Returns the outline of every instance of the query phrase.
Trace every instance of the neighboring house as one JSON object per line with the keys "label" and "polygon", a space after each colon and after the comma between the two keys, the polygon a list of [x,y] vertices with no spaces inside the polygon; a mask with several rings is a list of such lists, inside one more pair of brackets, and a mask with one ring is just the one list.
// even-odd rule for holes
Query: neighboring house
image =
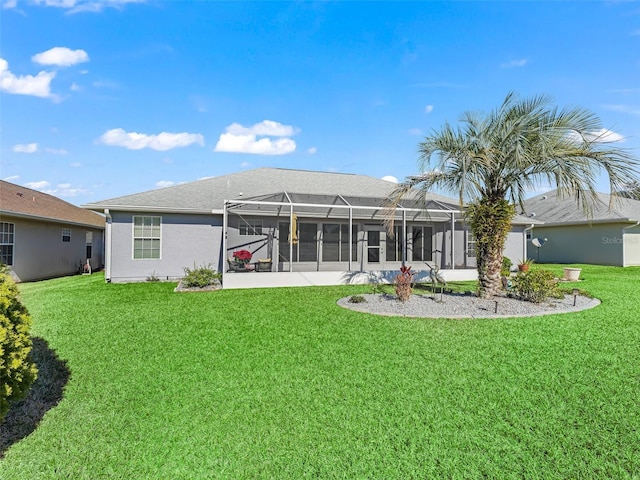
{"label": "neighboring house", "polygon": [[[420,201],[408,199],[397,212],[393,237],[387,234],[383,224],[384,212],[380,206],[394,187],[392,182],[361,175],[268,168],[252,170],[98,202],[83,206],[106,214],[106,279],[113,282],[143,281],[151,275],[165,280],[184,276],[184,267],[205,264],[225,273],[224,288],[257,286],[323,284],[369,281],[374,277],[387,280],[396,273],[404,260],[417,270],[427,271],[427,263],[441,267],[448,278],[476,278],[474,241],[455,200],[433,194]],[[254,260],[266,259],[266,273],[228,273],[228,259],[239,249],[250,250]],[[526,255],[525,229],[531,226],[531,219],[518,217],[509,236],[506,253],[518,259]]]}
{"label": "neighboring house", "polygon": [[611,195],[598,193],[599,201],[590,216],[579,207],[573,198],[562,198],[554,191],[533,197],[525,202],[526,212],[544,223],[532,229],[530,241],[536,238],[545,241],[541,247],[530,246],[529,251],[530,258],[543,263],[582,263],[619,266],[640,266],[640,201],[628,199],[615,199],[610,209]]}
{"label": "neighboring house", "polygon": [[16,281],[21,282],[50,278],[77,273],[82,265],[86,265],[87,260],[93,270],[103,267],[103,241],[105,222],[104,216],[78,207],[50,195],[4,181],[0,181],[0,262],[9,266]]}

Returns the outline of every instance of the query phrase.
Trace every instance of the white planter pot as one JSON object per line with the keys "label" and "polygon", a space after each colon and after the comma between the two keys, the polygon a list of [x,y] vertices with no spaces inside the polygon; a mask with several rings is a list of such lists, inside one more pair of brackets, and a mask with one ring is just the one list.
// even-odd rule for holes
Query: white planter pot
{"label": "white planter pot", "polygon": [[580,268],[564,268],[564,279],[568,281],[578,281],[580,276],[581,270]]}

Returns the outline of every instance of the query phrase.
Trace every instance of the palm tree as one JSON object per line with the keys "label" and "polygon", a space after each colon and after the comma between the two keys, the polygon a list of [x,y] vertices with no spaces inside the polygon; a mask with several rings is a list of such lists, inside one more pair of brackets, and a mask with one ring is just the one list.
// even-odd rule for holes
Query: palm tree
{"label": "palm tree", "polygon": [[525,196],[531,189],[545,183],[557,187],[561,195],[573,196],[581,207],[589,213],[597,200],[596,183],[598,175],[604,171],[607,175],[613,197],[624,190],[624,186],[637,175],[638,160],[627,151],[616,147],[607,139],[608,131],[603,129],[597,116],[588,110],[576,107],[559,109],[553,105],[550,97],[544,95],[521,100],[515,93],[510,93],[500,107],[489,113],[466,112],[461,119],[462,126],[455,129],[448,123],[427,137],[419,145],[421,174],[408,177],[394,189],[387,203],[388,211],[387,226],[392,227],[396,207],[407,194],[429,192],[435,188],[457,193],[461,206],[467,203],[466,216],[476,240],[476,253],[480,296],[486,297],[496,294],[501,289],[500,272],[506,236],[518,205],[522,210]]}

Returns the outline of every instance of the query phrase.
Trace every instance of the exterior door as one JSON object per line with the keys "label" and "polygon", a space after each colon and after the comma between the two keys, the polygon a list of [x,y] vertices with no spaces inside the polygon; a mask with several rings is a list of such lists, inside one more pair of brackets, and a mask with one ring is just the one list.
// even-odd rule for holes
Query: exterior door
{"label": "exterior door", "polygon": [[377,225],[365,225],[365,249],[363,257],[365,270],[382,270],[385,262],[385,236],[384,227]]}

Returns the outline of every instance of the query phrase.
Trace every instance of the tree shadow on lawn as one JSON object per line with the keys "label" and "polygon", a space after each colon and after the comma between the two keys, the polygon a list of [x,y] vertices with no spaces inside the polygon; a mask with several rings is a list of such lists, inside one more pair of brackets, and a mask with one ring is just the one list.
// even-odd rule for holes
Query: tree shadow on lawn
{"label": "tree shadow on lawn", "polygon": [[35,430],[47,411],[56,406],[63,397],[63,391],[70,377],[70,371],[67,366],[67,362],[58,358],[55,352],[49,348],[48,344],[44,339],[37,337],[32,337],[33,347],[31,355],[38,368],[38,376],[25,398],[11,405],[3,421],[0,425],[0,458],[2,458],[9,447],[31,434]]}

